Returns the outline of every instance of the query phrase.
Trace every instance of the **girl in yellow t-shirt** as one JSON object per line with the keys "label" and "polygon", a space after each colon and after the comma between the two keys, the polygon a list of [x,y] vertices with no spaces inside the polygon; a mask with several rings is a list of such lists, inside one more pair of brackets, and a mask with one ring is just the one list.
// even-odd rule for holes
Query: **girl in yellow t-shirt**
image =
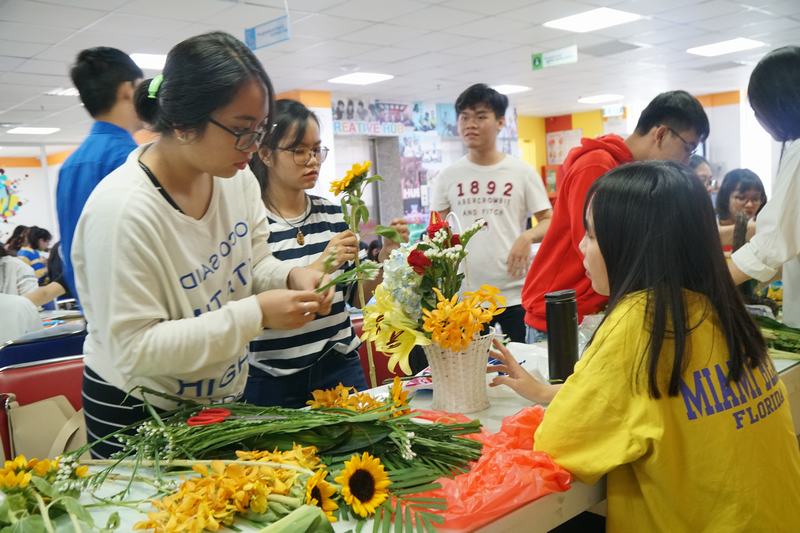
{"label": "girl in yellow t-shirt", "polygon": [[759,330],[748,315],[726,268],[710,200],[701,182],[682,166],[666,162],[632,163],[609,172],[589,189],[585,211],[586,234],[580,246],[594,291],[610,296],[607,315],[569,378],[561,387],[540,383],[521,368],[505,349],[497,345],[506,375],[495,378],[493,385],[506,384],[531,401],[551,403],[535,436],[535,449],[547,452],[578,479],[590,484],[607,474],[608,531],[665,532],[800,531],[800,454],[787,400],[787,392],[768,356]]}

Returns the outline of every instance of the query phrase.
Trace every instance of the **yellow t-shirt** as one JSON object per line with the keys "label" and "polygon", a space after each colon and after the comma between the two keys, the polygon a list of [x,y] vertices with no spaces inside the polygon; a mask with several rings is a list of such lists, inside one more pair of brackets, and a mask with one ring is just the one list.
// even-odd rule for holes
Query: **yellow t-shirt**
{"label": "yellow t-shirt", "polygon": [[687,362],[678,396],[668,397],[666,392],[674,345],[665,339],[659,371],[661,398],[657,400],[648,396],[646,356],[642,356],[648,339],[644,324],[646,294],[640,292],[622,300],[598,331],[594,340],[548,408],[543,421],[535,435],[535,449],[549,453],[555,461],[583,482],[593,483],[607,473],[608,513],[607,530],[614,532],[800,532],[800,455],[784,387],[771,362],[747,371],[739,383],[726,384],[728,352],[726,342],[706,297],[686,291],[689,324],[694,326],[687,345]]}

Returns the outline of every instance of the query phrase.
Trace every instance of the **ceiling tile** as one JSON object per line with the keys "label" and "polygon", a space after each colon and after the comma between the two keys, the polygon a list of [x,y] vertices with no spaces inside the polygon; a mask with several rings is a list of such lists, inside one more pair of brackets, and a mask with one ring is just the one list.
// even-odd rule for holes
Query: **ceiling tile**
{"label": "ceiling tile", "polygon": [[379,2],[372,0],[348,0],[348,1],[325,10],[325,14],[375,22],[381,22],[398,17],[405,14],[420,10],[428,6],[425,4],[415,0],[408,0],[388,2]]}
{"label": "ceiling tile", "polygon": [[614,9],[630,12],[642,15],[655,15],[667,11],[680,8],[689,11],[693,10],[693,5],[699,2],[696,0],[671,0],[667,1],[661,0],[626,0],[613,6]]}
{"label": "ceiling tile", "polygon": [[321,57],[344,58],[352,57],[369,51],[373,49],[374,45],[363,43],[347,42],[339,40],[328,40],[317,43],[315,46],[304,49],[302,53],[315,54]]}
{"label": "ceiling tile", "polygon": [[396,62],[392,64],[392,73],[396,75],[416,72],[423,69],[434,67],[446,66],[458,60],[462,59],[462,57],[454,55],[439,53],[425,53],[406,60]]}
{"label": "ceiling tile", "polygon": [[597,8],[595,6],[591,6],[568,0],[546,0],[546,1],[510,11],[504,11],[500,16],[507,19],[526,22],[534,24],[541,24],[548,21],[584,12]]}
{"label": "ceiling tile", "polygon": [[268,52],[281,53],[286,53],[300,51],[315,46],[319,43],[319,40],[311,37],[295,36],[291,36],[288,40],[276,43],[265,48]]}
{"label": "ceiling tile", "polygon": [[390,45],[402,43],[406,45],[413,44],[414,41],[428,32],[424,30],[416,30],[404,27],[386,24],[374,24],[364,29],[354,32],[340,38],[343,41],[369,44]]}
{"label": "ceiling tile", "polygon": [[26,24],[11,22],[0,21],[0,36],[5,39],[24,42],[37,43],[54,44],[71,35],[73,31],[69,29],[63,29],[41,26],[33,24]]}
{"label": "ceiling tile", "polygon": [[284,9],[277,9],[272,7],[249,5],[242,3],[235,3],[233,7],[199,20],[202,22],[211,26],[228,31],[237,36],[243,36],[243,32],[245,28],[253,27],[272,20],[285,14]]}
{"label": "ceiling tile", "polygon": [[18,72],[38,74],[47,74],[62,75],[68,71],[68,66],[65,62],[57,61],[48,61],[36,59],[28,59],[15,70]]}
{"label": "ceiling tile", "polygon": [[[10,84],[37,86],[45,90],[53,89],[59,87],[70,87],[72,84],[66,72],[62,75],[35,74],[5,71],[0,76],[0,82]],[[3,70],[3,66],[2,57],[0,57],[0,70]]]}
{"label": "ceiling tile", "polygon": [[344,4],[347,0],[291,0],[289,5],[290,13],[297,11],[316,13],[329,9],[335,6]]}
{"label": "ceiling tile", "polygon": [[694,22],[693,26],[711,31],[716,31],[733,28],[741,29],[745,29],[749,26],[754,24],[779,20],[777,17],[754,10],[745,10],[730,14]]}
{"label": "ceiling tile", "polygon": [[176,19],[182,21],[197,21],[206,19],[222,11],[233,8],[234,3],[217,0],[192,0],[190,9],[182,2],[158,0],[131,0],[124,3],[116,12],[122,13],[152,17]]}
{"label": "ceiling tile", "polygon": [[405,14],[390,20],[388,22],[399,25],[409,26],[414,28],[441,31],[451,27],[457,27],[470,22],[475,21],[481,18],[481,14],[460,9],[455,9],[438,5],[434,5],[412,13]]}
{"label": "ceiling tile", "polygon": [[[91,9],[110,12],[129,2],[131,0],[46,0],[46,4],[54,4],[72,7]],[[44,2],[36,2],[42,4]]]}
{"label": "ceiling tile", "polygon": [[112,34],[116,33],[140,36],[153,37],[161,37],[166,34],[168,35],[173,29],[186,25],[187,23],[166,18],[135,15],[123,13],[112,13],[105,18],[100,26],[103,32]]}
{"label": "ceiling tile", "polygon": [[[25,60],[19,57],[0,56],[0,72],[6,73],[11,71],[23,64]],[[2,94],[1,90],[0,94]]]}
{"label": "ceiling tile", "polygon": [[136,35],[119,32],[89,31],[77,32],[71,37],[63,41],[57,46],[50,47],[36,56],[37,59],[56,61],[61,61],[72,64],[81,50],[88,48],[100,46],[107,46],[117,48],[127,53],[139,52],[152,53],[165,53],[166,51],[148,46],[149,40]]}
{"label": "ceiling tile", "polygon": [[415,49],[409,49],[397,47],[377,47],[355,58],[356,60],[379,61],[389,62],[390,64],[420,55],[420,51]]}
{"label": "ceiling tile", "polygon": [[528,0],[509,0],[489,2],[485,0],[448,0],[441,5],[456,9],[475,12],[490,15],[495,15],[532,3]]}
{"label": "ceiling tile", "polygon": [[[434,52],[466,44],[472,42],[474,38],[443,32],[433,32],[420,36],[413,41],[413,47],[427,52]],[[407,42],[402,44],[408,46]]]}
{"label": "ceiling tile", "polygon": [[618,39],[626,39],[634,35],[656,31],[661,31],[672,25],[672,23],[652,17],[648,17],[643,19],[593,32],[594,33]]}
{"label": "ceiling tile", "polygon": [[314,14],[305,17],[296,22],[292,22],[291,29],[291,35],[311,37],[317,39],[329,39],[334,38],[368,27],[370,23],[366,21],[356,20],[320,14]]}
{"label": "ceiling tile", "polygon": [[84,9],[59,5],[54,5],[36,1],[8,0],[3,6],[1,17],[4,21],[15,22],[60,28],[70,28],[77,29],[82,28],[98,20],[106,14],[104,11]]}
{"label": "ceiling tile", "polygon": [[500,38],[507,30],[511,31],[518,30],[532,29],[533,25],[527,22],[504,19],[499,17],[484,17],[479,20],[469,23],[457,25],[447,30],[450,33],[476,38],[483,37],[491,37]]}
{"label": "ceiling tile", "polygon": [[704,30],[683,25],[675,24],[661,30],[634,35],[627,38],[626,40],[633,43],[650,46],[663,44],[671,42],[682,42],[688,38],[707,36],[708,32]]}
{"label": "ceiling tile", "polygon": [[478,57],[496,53],[516,47],[510,43],[486,39],[475,39],[468,43],[446,50],[447,53],[455,55],[471,57]]}
{"label": "ceiling tile", "polygon": [[715,18],[745,10],[742,5],[726,0],[712,0],[705,2],[697,3],[688,8],[684,7],[669,10],[658,14],[658,17],[672,22],[683,23],[691,23],[710,18]]}
{"label": "ceiling tile", "polygon": [[3,54],[14,57],[29,58],[33,57],[50,46],[46,44],[36,43],[28,43],[17,41],[11,41],[0,39],[0,48],[3,52]]}

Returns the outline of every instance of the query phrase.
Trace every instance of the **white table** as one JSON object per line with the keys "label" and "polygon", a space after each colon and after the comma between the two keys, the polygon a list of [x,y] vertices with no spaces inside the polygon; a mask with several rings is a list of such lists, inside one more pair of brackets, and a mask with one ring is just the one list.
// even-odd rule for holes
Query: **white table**
{"label": "white table", "polygon": [[[605,478],[596,484],[591,486],[575,481],[567,492],[550,494],[524,505],[512,512],[477,530],[480,533],[490,533],[545,532],[561,524],[584,511],[601,507],[605,501],[606,491]],[[498,431],[504,418],[531,404],[506,387],[489,388],[490,408],[468,416],[479,419],[490,432]],[[788,394],[796,428],[800,428],[800,361],[776,360],[775,365],[788,389]],[[535,345],[517,345],[513,343],[509,347],[519,360],[525,360],[524,367],[530,371],[536,370],[547,376],[547,348],[543,343]],[[135,522],[144,519],[145,515],[126,508],[119,508],[122,524],[120,531],[130,529]],[[430,407],[431,393],[418,393],[411,401],[412,407],[426,409]],[[103,525],[111,509],[101,508],[93,511],[99,525]],[[354,529],[355,522],[338,522],[334,524],[334,531],[343,532]],[[374,394],[385,394],[387,386],[374,389]],[[255,531],[247,526],[236,524],[242,531]],[[363,531],[371,531],[371,525],[364,527]],[[141,510],[146,510],[149,506],[143,505]],[[114,484],[107,487],[110,492]]]}

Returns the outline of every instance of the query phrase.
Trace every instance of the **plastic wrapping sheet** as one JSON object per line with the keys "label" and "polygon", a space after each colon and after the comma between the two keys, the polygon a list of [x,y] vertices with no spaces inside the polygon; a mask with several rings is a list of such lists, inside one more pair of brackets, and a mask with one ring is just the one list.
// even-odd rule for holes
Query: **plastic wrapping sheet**
{"label": "plastic wrapping sheet", "polygon": [[[441,513],[446,520],[441,529],[455,531],[472,531],[534,500],[551,493],[569,490],[572,476],[552,460],[547,453],[533,451],[533,436],[544,415],[544,410],[540,405],[522,409],[518,414],[505,418],[498,433],[483,432],[468,436],[485,444],[480,459],[472,464],[469,471],[454,478],[440,478],[441,489],[429,492],[424,496],[441,497],[447,499],[447,509]],[[470,420],[462,415],[428,411],[420,411],[418,417],[442,423]]]}

